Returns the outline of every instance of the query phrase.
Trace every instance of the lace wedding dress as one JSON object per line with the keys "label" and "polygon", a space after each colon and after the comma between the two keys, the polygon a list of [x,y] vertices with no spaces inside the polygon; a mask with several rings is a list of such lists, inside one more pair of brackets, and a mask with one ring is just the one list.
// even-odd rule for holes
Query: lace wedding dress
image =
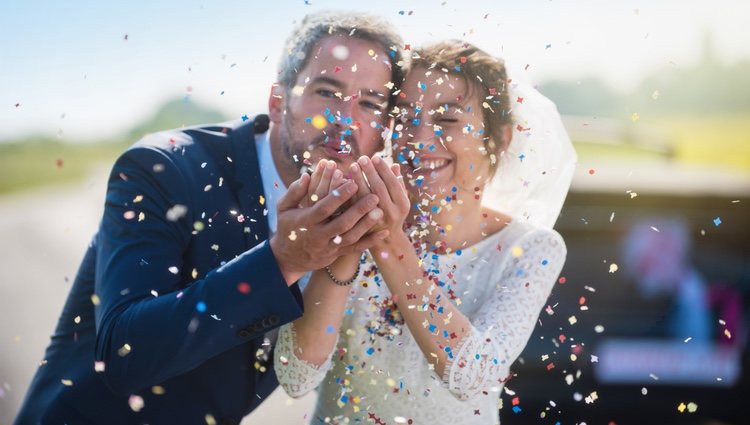
{"label": "lace wedding dress", "polygon": [[[319,399],[310,423],[441,424],[499,424],[498,408],[501,389],[510,372],[510,368],[525,346],[565,261],[566,249],[562,238],[555,230],[542,229],[514,220],[503,229],[472,246],[450,254],[422,253],[423,266],[445,295],[472,323],[471,331],[461,339],[455,338],[451,348],[452,358],[446,366],[444,376],[438,376],[431,368],[397,309],[422,304],[421,299],[400,300],[397,306],[368,252],[363,256],[362,275],[352,285],[337,343],[328,360],[318,368],[297,358],[293,324],[281,327],[275,353],[275,369],[280,383],[290,396],[297,398],[319,387]],[[432,310],[433,322],[441,324],[449,319],[438,306]]]}

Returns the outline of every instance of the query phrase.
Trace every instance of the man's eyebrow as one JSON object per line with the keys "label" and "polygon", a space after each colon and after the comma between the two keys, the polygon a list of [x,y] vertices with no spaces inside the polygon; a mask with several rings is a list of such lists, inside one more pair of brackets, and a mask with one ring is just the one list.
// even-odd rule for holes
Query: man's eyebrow
{"label": "man's eyebrow", "polygon": [[[336,79],[326,76],[322,75],[316,77],[311,80],[308,84],[327,84],[332,86],[340,90],[342,90],[345,84]],[[381,98],[385,98],[388,96],[382,92],[375,89],[362,89],[361,92],[363,96],[371,96]]]}
{"label": "man's eyebrow", "polygon": [[336,79],[330,77],[324,76],[315,76],[308,84],[327,84],[335,87],[339,89],[343,88],[344,84],[340,81]]}

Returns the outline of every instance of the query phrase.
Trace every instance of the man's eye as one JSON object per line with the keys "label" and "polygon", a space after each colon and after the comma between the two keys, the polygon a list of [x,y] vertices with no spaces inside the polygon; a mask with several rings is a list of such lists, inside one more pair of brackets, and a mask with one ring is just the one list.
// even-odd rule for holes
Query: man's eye
{"label": "man's eye", "polygon": [[328,98],[332,98],[336,96],[334,91],[326,89],[320,88],[322,89],[317,89],[316,92],[319,95]]}
{"label": "man's eye", "polygon": [[458,119],[454,118],[447,117],[443,117],[439,119],[439,122],[442,124],[450,124],[458,122]]}

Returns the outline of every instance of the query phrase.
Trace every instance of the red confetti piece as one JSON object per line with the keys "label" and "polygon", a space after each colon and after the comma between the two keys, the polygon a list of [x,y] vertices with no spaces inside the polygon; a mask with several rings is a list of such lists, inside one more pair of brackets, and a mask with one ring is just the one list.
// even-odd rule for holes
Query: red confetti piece
{"label": "red confetti piece", "polygon": [[590,175],[594,175],[596,171],[594,170],[596,169],[591,168],[593,169],[589,169],[588,172]]}
{"label": "red confetti piece", "polygon": [[249,283],[245,282],[240,282],[237,286],[238,291],[243,294],[249,294],[251,291],[251,286]]}
{"label": "red confetti piece", "polygon": [[559,278],[558,281],[561,284],[565,284],[567,280],[564,276],[563,276]]}

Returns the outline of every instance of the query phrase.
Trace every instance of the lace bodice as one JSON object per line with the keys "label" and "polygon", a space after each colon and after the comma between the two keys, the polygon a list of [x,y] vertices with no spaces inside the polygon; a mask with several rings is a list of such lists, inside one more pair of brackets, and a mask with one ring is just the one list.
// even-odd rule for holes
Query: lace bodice
{"label": "lace bodice", "polygon": [[[299,397],[319,386],[319,398],[311,423],[345,423],[344,418],[350,418],[349,423],[366,422],[429,424],[494,424],[499,422],[498,408],[500,393],[511,365],[520,354],[533,331],[536,321],[561,270],[566,256],[565,245],[557,232],[514,221],[501,231],[460,252],[444,255],[428,253],[422,256],[425,268],[435,276],[444,293],[471,322],[472,330],[452,346],[453,359],[446,365],[444,376],[440,377],[432,370],[394,304],[386,285],[369,255],[363,257],[363,274],[352,286],[341,330],[330,360],[318,368],[300,360],[294,353],[294,325],[286,325],[281,328],[275,352],[275,369],[280,383],[291,397]],[[407,300],[405,305],[418,304],[418,300]]]}

